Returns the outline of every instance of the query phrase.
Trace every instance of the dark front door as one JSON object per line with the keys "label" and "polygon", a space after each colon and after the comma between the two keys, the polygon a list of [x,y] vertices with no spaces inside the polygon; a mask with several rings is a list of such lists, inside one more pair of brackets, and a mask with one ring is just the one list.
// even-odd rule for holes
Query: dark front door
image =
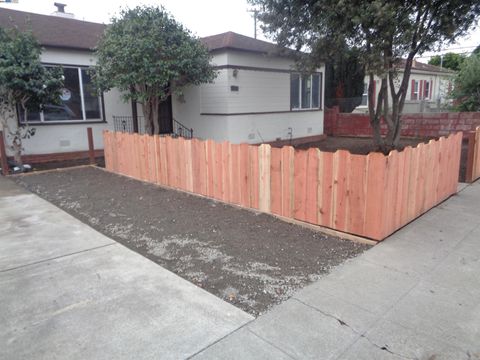
{"label": "dark front door", "polygon": [[172,102],[172,98],[170,95],[167,99],[159,104],[159,130],[160,134],[168,134],[173,133],[173,125]]}

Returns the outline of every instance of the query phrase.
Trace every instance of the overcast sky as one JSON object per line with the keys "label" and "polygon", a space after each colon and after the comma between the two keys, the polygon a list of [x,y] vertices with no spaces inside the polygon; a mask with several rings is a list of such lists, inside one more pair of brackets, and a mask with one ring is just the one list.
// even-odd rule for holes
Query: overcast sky
{"label": "overcast sky", "polygon": [[[232,31],[253,37],[254,31],[253,15],[248,10],[252,8],[247,4],[247,0],[147,0],[138,1],[116,0],[56,0],[68,4],[65,11],[73,13],[77,19],[96,22],[108,23],[110,18],[116,14],[123,7],[132,7],[143,4],[154,5],[163,5],[179,21],[197,35],[202,37],[228,31]],[[50,14],[56,10],[53,4],[55,0],[18,0],[19,4],[0,4],[0,12],[2,7],[37,13]],[[469,36],[448,48],[455,52],[471,52],[480,42],[480,29],[478,28]],[[259,39],[266,39],[258,29]],[[424,56],[420,60],[426,62],[429,58]]]}

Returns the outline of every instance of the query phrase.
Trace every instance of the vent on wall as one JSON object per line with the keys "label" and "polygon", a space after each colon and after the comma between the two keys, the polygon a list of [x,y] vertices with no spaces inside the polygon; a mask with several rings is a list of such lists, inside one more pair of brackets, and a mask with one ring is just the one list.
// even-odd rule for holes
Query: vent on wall
{"label": "vent on wall", "polygon": [[61,148],[62,147],[69,147],[71,144],[70,140],[60,140],[59,144]]}

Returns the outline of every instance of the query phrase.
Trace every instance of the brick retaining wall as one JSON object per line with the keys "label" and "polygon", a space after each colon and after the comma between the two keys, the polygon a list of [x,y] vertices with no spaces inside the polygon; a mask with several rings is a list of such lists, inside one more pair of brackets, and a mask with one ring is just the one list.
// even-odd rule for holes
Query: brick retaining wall
{"label": "brick retaining wall", "polygon": [[[465,136],[468,131],[475,131],[476,127],[480,125],[480,112],[453,112],[449,113],[432,113],[404,114],[402,117],[402,126],[401,135],[407,137],[415,137],[426,138],[443,136],[461,131],[463,131]],[[332,109],[327,109],[325,113],[324,128],[325,134],[332,136],[371,136],[372,132],[368,114],[340,113],[337,107]],[[382,133],[386,134],[386,125],[382,123]]]}

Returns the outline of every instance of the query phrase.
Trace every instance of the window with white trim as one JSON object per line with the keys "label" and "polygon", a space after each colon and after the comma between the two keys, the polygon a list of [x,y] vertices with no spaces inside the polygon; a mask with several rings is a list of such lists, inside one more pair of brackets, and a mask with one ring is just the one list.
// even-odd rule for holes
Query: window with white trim
{"label": "window with white trim", "polygon": [[367,106],[368,104],[368,84],[366,81],[364,84],[364,88],[362,96],[361,106]]}
{"label": "window with white trim", "polygon": [[[27,123],[33,123],[73,122],[90,121],[97,121],[103,119],[102,108],[102,98],[96,94],[95,88],[87,68],[78,66],[62,66],[64,77],[64,86],[60,99],[61,101],[59,105],[46,104],[40,111],[30,111],[27,115]],[[24,122],[24,117],[20,116],[20,121]]]}
{"label": "window with white trim", "polygon": [[430,92],[430,83],[429,81],[425,81],[424,84],[424,99],[428,99],[429,100],[431,95]]}
{"label": "window with white trim", "polygon": [[321,80],[322,78],[320,73],[316,73],[311,75],[303,75],[295,73],[291,75],[290,93],[291,103],[290,105],[292,110],[313,109],[321,109]]}
{"label": "window with white trim", "polygon": [[412,83],[413,87],[411,95],[411,100],[418,100],[419,98],[419,81],[417,80],[413,80]]}

